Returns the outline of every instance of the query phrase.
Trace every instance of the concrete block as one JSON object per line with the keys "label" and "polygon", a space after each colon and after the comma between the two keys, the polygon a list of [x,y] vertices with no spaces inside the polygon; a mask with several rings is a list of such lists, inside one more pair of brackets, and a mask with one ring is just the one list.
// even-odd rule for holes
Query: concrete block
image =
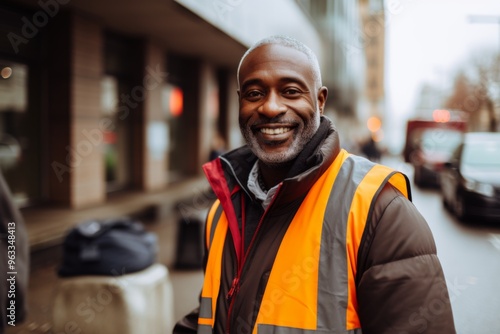
{"label": "concrete block", "polygon": [[112,334],[139,334],[146,333],[150,334],[171,333],[174,325],[173,290],[168,271],[164,265],[154,264],[145,270],[127,275],[115,276],[83,276],[63,278],[56,291],[53,312],[53,333]]}

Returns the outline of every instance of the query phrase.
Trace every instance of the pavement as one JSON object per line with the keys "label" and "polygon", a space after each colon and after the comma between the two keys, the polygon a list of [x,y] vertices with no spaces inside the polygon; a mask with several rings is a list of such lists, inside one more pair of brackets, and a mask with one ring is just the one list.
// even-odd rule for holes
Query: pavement
{"label": "pavement", "polygon": [[[20,334],[35,333],[56,334],[52,328],[52,306],[57,288],[63,279],[57,276],[57,270],[61,260],[62,251],[59,245],[43,252],[39,251],[32,255],[32,264],[28,294],[28,317],[21,323],[17,323],[15,327],[8,326],[4,334]],[[174,320],[179,320],[198,305],[198,297],[201,290],[203,279],[203,273],[201,269],[187,269],[183,270],[175,268],[179,229],[178,218],[175,217],[145,224],[146,229],[157,234],[159,242],[159,250],[157,262],[163,264],[167,267],[173,288]],[[183,252],[191,250],[185,248]],[[199,254],[191,254],[197,256]]]}

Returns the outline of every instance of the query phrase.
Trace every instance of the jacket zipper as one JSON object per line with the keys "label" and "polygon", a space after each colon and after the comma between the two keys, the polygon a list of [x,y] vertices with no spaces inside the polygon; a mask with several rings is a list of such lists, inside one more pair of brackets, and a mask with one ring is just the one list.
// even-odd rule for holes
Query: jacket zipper
{"label": "jacket zipper", "polygon": [[[237,273],[235,277],[232,282],[231,286],[226,297],[230,304],[229,305],[227,317],[226,333],[230,334],[230,329],[231,315],[234,303],[236,296],[239,291],[239,286],[241,274],[248,255],[255,241],[264,219],[270,208],[271,208],[277,197],[281,188],[281,184],[280,184],[272,200],[264,212],[262,216],[257,225],[256,229],[242,260],[238,264],[238,268]],[[242,209],[242,226],[244,226],[244,221],[245,217],[243,196],[241,205]],[[244,243],[244,234],[240,245],[243,247]]]}

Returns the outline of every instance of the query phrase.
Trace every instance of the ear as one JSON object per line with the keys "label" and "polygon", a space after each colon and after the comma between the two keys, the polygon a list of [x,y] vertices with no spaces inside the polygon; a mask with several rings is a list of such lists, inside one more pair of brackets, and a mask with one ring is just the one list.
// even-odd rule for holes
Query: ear
{"label": "ear", "polygon": [[327,87],[323,86],[318,90],[317,98],[318,108],[320,112],[320,114],[323,114],[324,113],[324,109],[326,102],[328,94],[328,90]]}

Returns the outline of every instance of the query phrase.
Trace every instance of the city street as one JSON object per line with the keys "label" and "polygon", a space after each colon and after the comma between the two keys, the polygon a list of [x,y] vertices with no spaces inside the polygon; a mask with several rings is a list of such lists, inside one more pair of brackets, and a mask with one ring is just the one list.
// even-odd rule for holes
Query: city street
{"label": "city street", "polygon": [[[7,0],[0,2],[0,160],[0,262],[3,283],[0,334],[164,334],[203,300],[201,321],[233,334],[254,326],[256,331],[303,331],[341,332],[358,325],[357,311],[365,332],[405,334],[444,332],[452,309],[458,334],[500,334],[500,222],[461,221],[445,208],[439,187],[416,187],[429,181],[442,185],[447,204],[459,218],[479,213],[499,218],[500,138],[500,0],[275,0],[160,1],[156,0]],[[417,262],[434,250],[425,224],[415,228],[414,213],[405,201],[402,213],[371,199],[377,187],[348,186],[346,193],[337,183],[329,198],[321,180],[311,180],[317,170],[329,170],[326,181],[359,181],[356,166],[350,175],[337,168],[338,140],[341,148],[403,172],[412,181],[412,201],[431,229],[445,278],[433,260],[433,271],[421,270]],[[219,210],[204,224],[216,194],[220,198],[231,232]],[[366,223],[364,207],[381,214],[380,225]],[[203,243],[212,248],[204,287]],[[216,303],[228,296],[229,321],[218,317],[225,309]],[[130,227],[128,217],[143,224],[146,234]],[[135,243],[122,236],[128,228],[140,242]],[[320,273],[317,277],[296,272],[303,267]],[[264,214],[254,197],[264,199]],[[367,173],[367,179],[377,180],[377,173]],[[122,229],[116,238],[109,237],[116,229]],[[429,284],[413,284],[409,277]]]}
{"label": "city street", "polygon": [[[500,274],[500,224],[496,226],[477,222],[465,223],[460,222],[444,209],[438,189],[421,189],[412,185],[413,202],[426,219],[434,235],[438,253],[447,281],[457,332],[461,334],[484,333],[500,333],[500,327],[500,282],[498,278]],[[413,171],[411,166],[402,162],[397,158],[386,158],[382,162],[405,173],[412,179]]]}
{"label": "city street", "polygon": [[[500,286],[500,268],[499,264],[500,252],[500,226],[471,223],[466,224],[459,222],[444,209],[437,189],[423,189],[413,186],[413,202],[426,219],[434,235],[438,252],[446,277],[458,334],[498,333],[500,328],[500,300],[499,296]],[[22,333],[51,333],[51,306],[54,290],[60,281],[55,272],[57,268],[54,264],[39,268],[32,272],[30,287],[30,313],[27,321],[13,328],[7,328],[7,334]],[[177,320],[197,306],[197,300],[203,277],[201,270],[191,270],[183,271],[170,268],[170,275],[174,292],[174,316]],[[149,226],[158,233],[161,243],[160,262],[173,263],[174,245],[172,237],[176,235],[176,227],[173,222]],[[405,173],[412,179],[413,170],[411,166],[402,162],[398,157],[383,158],[382,162]],[[422,318],[426,316],[428,310],[422,309]]]}

